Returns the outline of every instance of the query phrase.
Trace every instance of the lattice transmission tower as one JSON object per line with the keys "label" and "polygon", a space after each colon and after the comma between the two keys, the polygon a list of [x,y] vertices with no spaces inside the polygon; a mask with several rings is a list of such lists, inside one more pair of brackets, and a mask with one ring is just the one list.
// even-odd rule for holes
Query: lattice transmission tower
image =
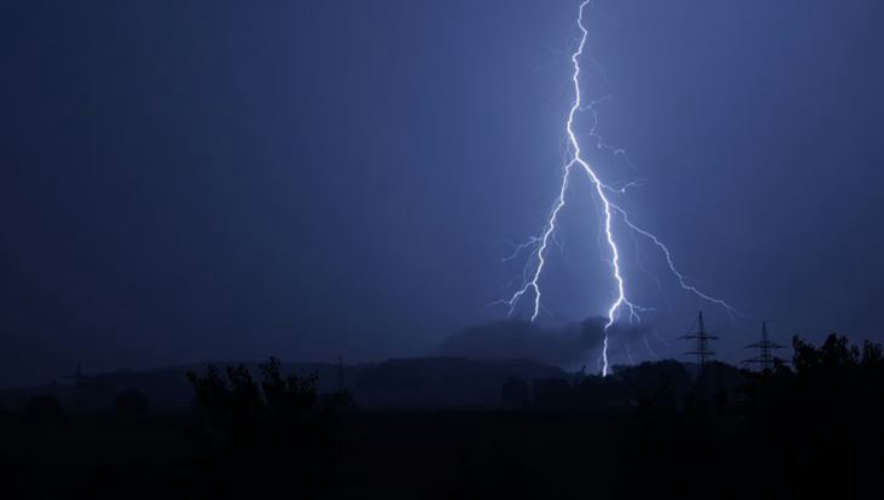
{"label": "lattice transmission tower", "polygon": [[693,333],[679,337],[680,339],[689,340],[693,340],[696,342],[694,351],[686,352],[685,355],[696,355],[698,367],[702,370],[708,359],[716,354],[709,349],[709,341],[718,339],[718,337],[710,335],[706,332],[704,322],[702,310],[698,315],[698,330]]}
{"label": "lattice transmission tower", "polygon": [[774,362],[777,358],[773,355],[775,350],[784,348],[785,347],[769,340],[766,321],[762,321],[762,327],[761,338],[760,342],[748,345],[746,348],[754,348],[759,350],[759,357],[743,360],[743,364],[758,364],[762,371],[773,370]]}

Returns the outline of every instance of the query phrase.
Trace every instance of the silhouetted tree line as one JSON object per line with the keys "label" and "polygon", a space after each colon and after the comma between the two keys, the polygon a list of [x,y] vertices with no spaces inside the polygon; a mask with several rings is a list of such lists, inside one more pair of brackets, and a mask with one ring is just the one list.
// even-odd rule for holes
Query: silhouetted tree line
{"label": "silhouetted tree line", "polygon": [[503,407],[509,409],[549,412],[576,411],[630,413],[636,410],[655,412],[680,411],[684,408],[690,393],[703,383],[693,381],[683,364],[672,360],[648,362],[633,367],[618,367],[615,376],[604,378],[600,376],[578,374],[568,378],[541,378],[530,382],[514,377],[509,378],[503,386],[501,395]]}
{"label": "silhouetted tree line", "polygon": [[622,456],[624,474],[629,470],[644,481],[620,481],[623,497],[652,494],[684,498],[880,498],[879,480],[884,452],[884,358],[881,346],[867,341],[861,349],[850,345],[846,337],[832,333],[819,348],[797,337],[793,339],[792,369],[779,359],[772,369],[759,372],[741,371],[743,382],[730,388],[717,387],[716,372],[702,372],[687,393],[686,404],[680,411],[661,411],[666,405],[652,401],[640,406],[654,411],[638,411],[633,441]]}
{"label": "silhouetted tree line", "polygon": [[299,496],[316,494],[330,479],[333,450],[331,428],[333,411],[348,402],[346,395],[337,395],[320,405],[316,388],[317,376],[282,375],[278,358],[272,358],[259,366],[261,381],[257,381],[245,365],[228,366],[223,373],[211,364],[203,376],[189,371],[187,375],[194,389],[196,409],[202,423],[198,435],[204,458],[204,464],[218,495],[249,497],[260,491],[270,492],[282,489]]}
{"label": "silhouetted tree line", "polygon": [[[139,389],[122,390],[113,400],[110,411],[65,412],[58,398],[48,393],[31,397],[19,412],[0,412],[0,465],[0,498],[155,498],[168,495],[178,498],[251,498],[283,492],[287,497],[314,498],[328,487],[335,472],[337,414],[353,405],[348,393],[320,396],[317,392],[317,376],[283,375],[279,359],[273,358],[259,365],[255,375],[243,364],[221,368],[211,364],[203,373],[186,373],[193,390],[193,412],[186,413],[152,414],[148,398]],[[72,454],[70,466],[58,466],[27,450],[41,439],[40,449],[55,454],[65,449],[64,443],[41,437],[47,433],[53,436],[71,436],[77,440],[89,435],[122,437],[140,442],[152,435],[162,439],[154,445],[141,443],[138,456],[154,454],[160,459],[126,458],[127,453],[102,458],[96,464]],[[21,435],[14,454],[8,454],[2,436]],[[114,449],[113,443],[101,443],[102,448]]]}
{"label": "silhouetted tree line", "polygon": [[[103,462],[79,468],[73,484],[89,498],[155,498],[162,494],[191,498],[250,498],[279,492],[300,498],[370,496],[378,484],[394,489],[400,482],[428,484],[409,498],[485,498],[495,495],[511,498],[798,498],[879,498],[878,478],[884,467],[884,350],[876,343],[851,346],[845,337],[833,334],[819,347],[794,337],[791,367],[780,359],[771,370],[756,372],[710,362],[701,370],[672,360],[619,368],[607,378],[574,374],[564,378],[508,379],[500,387],[505,412],[411,412],[406,411],[342,412],[353,407],[348,395],[320,396],[315,376],[284,375],[275,357],[251,370],[245,365],[209,368],[186,375],[193,390],[193,411],[163,423],[163,416],[151,413],[149,401],[140,391],[120,391],[106,417],[66,415],[57,399],[47,396],[33,397],[20,414],[2,413],[3,422],[25,422],[39,434],[67,435],[69,429],[86,429],[91,425],[121,426],[125,432],[164,435],[170,439],[157,452],[168,460]],[[24,464],[5,455],[0,446],[0,480],[17,496],[58,497],[43,478],[67,477],[68,471]]]}
{"label": "silhouetted tree line", "polygon": [[878,478],[884,469],[884,356],[881,345],[866,341],[861,347],[851,346],[847,338],[833,333],[818,347],[794,337],[792,365],[776,359],[772,369],[755,372],[716,362],[689,370],[687,365],[672,360],[617,368],[613,377],[581,376],[536,380],[530,383],[513,377],[502,386],[503,407],[513,410],[547,413],[582,412],[588,415],[605,413],[621,421],[624,433],[618,455],[610,458],[619,461],[616,497],[652,496],[666,498],[815,498],[822,494],[833,498],[880,497]]}

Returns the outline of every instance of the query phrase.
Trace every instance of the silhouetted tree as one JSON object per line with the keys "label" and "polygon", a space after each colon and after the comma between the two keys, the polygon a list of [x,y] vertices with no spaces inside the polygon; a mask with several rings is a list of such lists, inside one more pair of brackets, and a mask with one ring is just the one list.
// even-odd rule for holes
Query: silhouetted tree
{"label": "silhouetted tree", "polygon": [[854,346],[850,346],[846,337],[832,333],[827,338],[822,347],[818,349],[802,340],[797,336],[793,338],[793,346],[794,354],[793,363],[799,375],[803,375],[818,371],[823,371],[831,373],[835,371],[844,371],[856,366],[860,356],[859,349]]}
{"label": "silhouetted tree", "polygon": [[637,404],[640,412],[651,414],[671,414],[683,409],[686,396],[691,388],[691,378],[683,364],[672,360],[666,360],[658,362],[647,362],[618,372],[618,376],[623,380],[631,395]]}
{"label": "silhouetted tree", "polygon": [[282,376],[279,359],[271,358],[267,363],[259,365],[262,379],[259,385],[245,365],[227,367],[224,378],[216,367],[209,366],[204,377],[190,371],[187,375],[194,388],[197,408],[207,417],[209,446],[206,451],[211,454],[218,480],[230,491],[235,491],[247,496],[254,496],[257,490],[271,491],[281,488],[297,492],[313,491],[328,477],[331,458],[327,412],[317,410],[316,377]]}
{"label": "silhouetted tree", "polygon": [[316,388],[317,376],[299,377],[293,374],[283,378],[280,371],[280,363],[277,358],[271,357],[268,363],[259,365],[263,375],[262,388],[270,411],[276,415],[286,418],[297,418],[312,407],[316,401]]}
{"label": "silhouetted tree", "polygon": [[231,406],[231,394],[227,382],[220,374],[216,366],[208,365],[206,376],[200,377],[193,371],[188,371],[187,376],[194,389],[196,406],[211,418],[218,420],[226,418]]}

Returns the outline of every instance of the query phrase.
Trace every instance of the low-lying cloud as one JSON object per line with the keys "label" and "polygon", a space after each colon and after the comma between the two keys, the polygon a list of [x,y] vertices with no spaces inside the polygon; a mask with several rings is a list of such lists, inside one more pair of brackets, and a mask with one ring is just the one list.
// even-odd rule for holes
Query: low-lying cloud
{"label": "low-lying cloud", "polygon": [[[578,322],[557,326],[540,325],[523,321],[500,321],[468,328],[445,339],[439,347],[440,354],[454,356],[508,359],[523,358],[560,366],[575,366],[586,362],[592,352],[601,348],[604,330],[605,318],[595,317]],[[646,331],[646,327],[615,326],[609,330],[610,337],[627,343],[639,337]]]}

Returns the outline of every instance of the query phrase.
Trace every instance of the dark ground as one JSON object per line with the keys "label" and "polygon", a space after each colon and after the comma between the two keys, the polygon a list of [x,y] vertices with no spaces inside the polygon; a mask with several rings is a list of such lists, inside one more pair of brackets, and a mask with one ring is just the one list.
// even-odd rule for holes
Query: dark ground
{"label": "dark ground", "polygon": [[[244,368],[189,375],[194,389],[194,406],[178,410],[150,410],[144,398],[133,392],[121,394],[108,411],[66,412],[54,397],[34,396],[24,409],[4,412],[0,418],[0,496],[7,498],[252,498],[269,495],[300,498],[820,498],[879,498],[882,463],[884,387],[884,357],[879,346],[850,347],[845,338],[833,336],[819,349],[795,339],[794,370],[780,364],[762,374],[717,364],[708,365],[699,375],[672,361],[623,368],[612,377],[574,376],[526,381],[506,379],[492,409],[361,409],[348,392],[317,396],[315,378],[282,374],[273,362],[260,366],[260,379]],[[415,387],[404,380],[393,387]]]}
{"label": "dark ground", "polygon": [[[383,498],[455,498],[487,496],[503,491],[515,492],[523,498],[575,498],[591,493],[596,498],[611,498],[617,483],[616,467],[624,455],[623,444],[636,423],[632,417],[463,411],[376,412],[347,415],[338,420],[337,459],[330,473],[331,486],[319,496],[326,498],[378,497]],[[166,484],[189,481],[184,471],[201,456],[193,441],[193,421],[189,415],[155,416],[125,423],[110,415],[73,417],[55,427],[5,419],[1,437],[6,453],[4,468],[15,478],[5,477],[8,488],[10,479],[17,494],[48,498],[79,494],[86,496],[136,496]],[[109,489],[108,480],[117,483]],[[202,490],[198,484],[191,491]]]}

